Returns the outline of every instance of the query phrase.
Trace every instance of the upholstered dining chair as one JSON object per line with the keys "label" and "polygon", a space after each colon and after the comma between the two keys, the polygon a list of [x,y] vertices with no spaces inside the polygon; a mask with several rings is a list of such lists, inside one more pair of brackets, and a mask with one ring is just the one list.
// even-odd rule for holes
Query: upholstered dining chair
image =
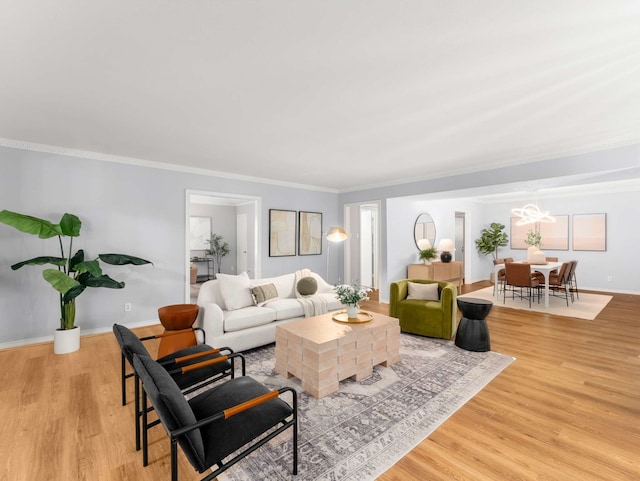
{"label": "upholstered dining chair", "polygon": [[576,298],[579,299],[579,294],[576,275],[576,271],[578,263],[578,261],[577,260],[576,260],[569,261],[572,263],[572,267],[571,272],[569,276],[569,280],[571,292],[574,293],[575,291]]}
{"label": "upholstered dining chair", "polygon": [[540,294],[538,288],[540,283],[531,270],[531,265],[527,263],[511,263],[505,264],[505,271],[506,275],[505,286],[503,292],[503,303],[506,303],[506,293],[509,289],[512,293],[512,298],[516,297],[516,290],[520,290],[518,295],[521,299],[525,299],[525,291],[529,302],[529,307],[531,307],[531,299],[534,292],[538,295],[539,302]]}
{"label": "upholstered dining chair", "polygon": [[565,299],[568,307],[569,303],[569,297],[571,297],[571,301],[574,302],[573,295],[570,288],[570,278],[573,265],[571,261],[563,262],[563,263],[558,273],[550,273],[549,284],[550,289],[553,295],[559,297],[560,291]]}
{"label": "upholstered dining chair", "polygon": [[[168,372],[183,392],[187,394],[227,377],[231,378],[235,377],[235,359],[240,359],[242,376],[246,375],[246,365],[244,357],[228,348],[215,349],[205,344],[199,344],[185,349],[180,350],[158,359],[158,363]],[[141,421],[142,413],[147,411],[147,405],[140,401],[140,385],[136,370],[126,375],[126,366],[125,359],[133,368],[133,355],[151,356],[142,341],[155,339],[156,335],[139,338],[125,326],[114,324],[113,331],[121,350],[122,402],[126,405],[126,379],[134,376],[134,395],[136,450],[141,450]],[[159,423],[150,423],[142,434],[143,464],[147,466],[147,430]]]}
{"label": "upholstered dining chair", "polygon": [[[178,481],[178,467],[177,446],[179,445],[192,466],[200,473],[213,469],[202,481],[211,480],[287,429],[292,428],[292,454],[293,474],[297,475],[297,393],[293,388],[285,387],[272,391],[249,376],[238,377],[219,384],[187,400],[174,380],[163,367],[149,357],[135,354],[133,360],[134,368],[142,380],[144,401],[149,397],[161,422],[169,435],[171,443],[171,481]],[[290,392],[291,402],[287,402],[279,396]],[[147,423],[147,411],[143,416],[143,424]]]}
{"label": "upholstered dining chair", "polygon": [[[504,284],[506,277],[505,269],[503,268],[498,271],[495,281],[498,283],[498,292],[502,292],[504,288]],[[510,257],[506,258],[498,258],[493,261],[494,265],[502,265],[514,261],[514,259]]]}

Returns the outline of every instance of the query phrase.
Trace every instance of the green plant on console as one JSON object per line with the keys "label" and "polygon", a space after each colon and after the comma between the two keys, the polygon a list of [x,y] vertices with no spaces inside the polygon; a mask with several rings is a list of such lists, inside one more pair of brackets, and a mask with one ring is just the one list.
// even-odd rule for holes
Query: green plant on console
{"label": "green plant on console", "polygon": [[508,243],[508,236],[504,231],[505,225],[495,222],[490,224],[490,228],[486,228],[481,231],[481,235],[475,242],[478,251],[483,254],[487,255],[491,254],[495,261],[498,257],[498,248],[506,246]]}
{"label": "green plant on console", "polygon": [[433,247],[432,247],[425,249],[421,250],[419,254],[419,258],[422,260],[430,261],[436,258],[437,256],[437,249]]}
{"label": "green plant on console", "polygon": [[[71,256],[74,238],[79,237],[82,223],[78,217],[69,213],[65,213],[58,224],[42,219],[5,210],[1,210],[0,215],[0,222],[5,224],[25,233],[35,235],[42,239],[58,238],[60,256],[42,256],[20,262],[11,266],[12,270],[16,270],[26,265],[53,265],[57,268],[45,268],[42,273],[45,280],[59,293],[60,305],[60,330],[66,330],[75,328],[76,298],[88,287],[97,288],[101,287],[117,289],[124,288],[125,283],[116,281],[102,272],[99,261],[112,265],[124,265],[129,264],[136,265],[151,264],[148,260],[124,254],[99,254],[97,258],[90,260],[85,260],[85,252],[81,249]],[[63,242],[63,237],[70,237],[66,254]]]}

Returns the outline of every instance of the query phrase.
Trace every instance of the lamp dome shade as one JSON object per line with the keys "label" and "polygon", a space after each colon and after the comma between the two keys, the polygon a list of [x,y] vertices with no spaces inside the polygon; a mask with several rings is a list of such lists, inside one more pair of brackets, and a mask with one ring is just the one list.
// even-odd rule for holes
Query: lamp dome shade
{"label": "lamp dome shade", "polygon": [[348,236],[346,232],[343,228],[339,227],[331,227],[328,232],[326,236],[328,241],[335,242],[340,242],[346,240]]}
{"label": "lamp dome shade", "polygon": [[432,248],[432,246],[429,240],[424,238],[418,240],[417,245],[418,247],[421,251],[424,250]]}
{"label": "lamp dome shade", "polygon": [[438,246],[438,250],[444,252],[452,252],[456,250],[454,242],[450,239],[443,239],[439,242]]}

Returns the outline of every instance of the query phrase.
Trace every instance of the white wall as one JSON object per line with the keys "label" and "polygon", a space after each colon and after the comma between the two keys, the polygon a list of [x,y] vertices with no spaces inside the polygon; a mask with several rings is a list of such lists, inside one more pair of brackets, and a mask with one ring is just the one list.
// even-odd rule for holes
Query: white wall
{"label": "white wall", "polygon": [[[488,277],[492,264],[491,259],[477,254],[474,241],[482,229],[492,221],[502,219],[507,227],[512,205],[498,205],[474,203],[464,199],[461,192],[468,198],[476,190],[485,190],[488,185],[496,194],[522,190],[525,184],[536,181],[543,185],[555,186],[555,178],[579,178],[585,183],[583,193],[572,200],[557,199],[558,214],[604,212],[609,208],[609,254],[567,252],[579,261],[579,281],[580,287],[623,292],[640,293],[640,286],[629,273],[629,267],[638,264],[637,246],[640,235],[640,229],[634,229],[633,222],[637,218],[638,192],[624,192],[600,199],[595,190],[597,183],[621,179],[627,171],[635,179],[640,165],[640,144],[557,159],[553,159],[436,179],[418,180],[412,183],[340,193],[340,205],[346,205],[377,199],[381,201],[382,255],[380,299],[388,301],[389,283],[406,276],[406,263],[417,261],[416,248],[413,242],[413,224],[420,211],[427,211],[436,219],[438,240],[446,235],[454,238],[455,210],[467,213],[466,252],[465,279],[470,283]],[[610,257],[619,256],[614,263],[601,264]],[[613,276],[613,282],[601,281],[609,274]],[[432,202],[447,199],[441,205]],[[547,210],[554,206],[545,204]],[[613,241],[613,235],[621,237]],[[588,270],[589,276],[583,277]]]}
{"label": "white wall", "polygon": [[[580,288],[608,291],[640,294],[640,277],[637,272],[637,268],[640,263],[637,247],[640,243],[640,229],[635,225],[640,217],[640,191],[621,191],[613,193],[600,193],[591,191],[583,195],[540,199],[539,203],[553,215],[569,215],[569,250],[565,251],[545,249],[543,240],[543,251],[548,255],[558,257],[560,261],[578,259],[577,276]],[[607,248],[606,252],[573,251],[571,223],[573,214],[591,214],[594,213],[607,213]],[[510,210],[514,207],[521,207],[520,202],[516,205],[512,202],[486,205],[483,215],[487,221],[496,221],[506,225],[506,231],[510,234]],[[526,257],[526,250],[513,250],[508,246],[499,250],[500,257],[512,257],[522,259]],[[491,272],[491,256],[482,260],[483,266]]]}
{"label": "white wall", "polygon": [[[640,229],[634,228],[632,223],[640,217],[640,191],[628,191],[612,193],[591,192],[580,195],[545,198],[540,201],[541,205],[553,215],[607,213],[607,252],[572,251],[570,236],[569,249],[564,251],[543,249],[547,255],[559,257],[560,261],[575,259],[579,261],[577,275],[580,288],[607,291],[640,294],[640,278],[637,274],[638,256],[636,247],[640,242]],[[506,225],[506,232],[510,234],[511,208],[522,206],[522,202],[507,202],[486,204],[464,199],[420,200],[413,197],[387,199],[387,238],[389,279],[406,278],[406,264],[417,262],[417,251],[413,237],[413,225],[420,212],[428,212],[435,220],[437,241],[444,237],[452,237],[456,210],[466,212],[468,221],[467,242],[466,282],[471,283],[488,278],[493,269],[492,257],[479,254],[475,246],[475,239],[479,237],[481,230],[494,221]],[[499,250],[499,257],[512,257],[517,260],[526,258],[526,250],[513,250],[508,246]]]}

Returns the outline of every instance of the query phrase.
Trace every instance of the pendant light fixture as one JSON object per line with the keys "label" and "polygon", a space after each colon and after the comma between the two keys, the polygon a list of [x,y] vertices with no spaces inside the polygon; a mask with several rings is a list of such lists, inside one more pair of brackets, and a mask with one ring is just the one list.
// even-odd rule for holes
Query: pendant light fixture
{"label": "pendant light fixture", "polygon": [[548,211],[542,211],[537,204],[527,204],[521,208],[515,208],[511,210],[511,213],[521,218],[516,223],[518,226],[530,224],[538,222],[543,223],[555,223],[555,218],[550,215]]}

